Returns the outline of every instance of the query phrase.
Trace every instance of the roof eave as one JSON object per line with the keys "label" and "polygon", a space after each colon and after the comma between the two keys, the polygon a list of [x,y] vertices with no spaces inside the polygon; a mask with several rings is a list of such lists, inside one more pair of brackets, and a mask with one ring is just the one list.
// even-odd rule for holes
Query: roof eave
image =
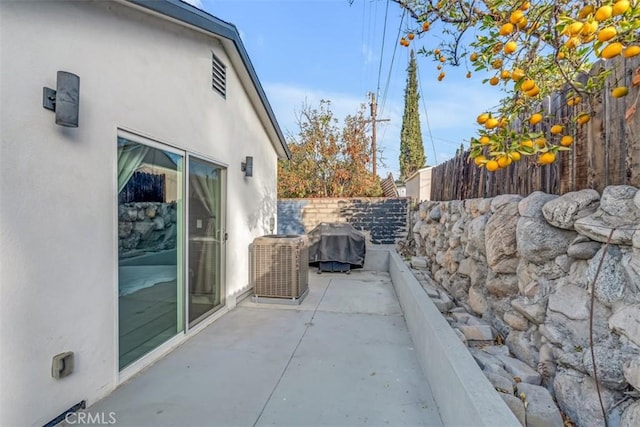
{"label": "roof eave", "polygon": [[214,35],[228,40],[232,42],[253,85],[269,120],[272,126],[273,132],[279,143],[279,147],[275,147],[279,158],[288,160],[291,156],[291,152],[262,86],[240,37],[238,30],[235,26],[180,0],[125,0],[131,3],[205,31]]}

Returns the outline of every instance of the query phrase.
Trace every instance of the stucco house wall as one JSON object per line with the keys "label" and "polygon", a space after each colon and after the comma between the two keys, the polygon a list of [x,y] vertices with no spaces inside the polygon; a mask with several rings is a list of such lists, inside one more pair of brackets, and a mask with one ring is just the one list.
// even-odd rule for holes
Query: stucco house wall
{"label": "stucco house wall", "polygon": [[410,176],[405,183],[406,187],[406,196],[411,198],[415,201],[426,201],[430,200],[431,194],[432,167],[426,167],[420,169]]}
{"label": "stucco house wall", "polygon": [[[117,136],[119,129],[210,158],[228,167],[227,188],[226,296],[229,308],[234,306],[236,296],[248,290],[248,247],[254,237],[269,233],[271,217],[275,219],[277,159],[287,154],[276,138],[278,123],[270,123],[244,70],[239,72],[239,57],[231,42],[125,2],[82,2],[0,2],[1,76],[0,219],[0,420],[3,425],[41,425],[83,399],[90,404],[111,392],[123,379],[118,370],[117,321]],[[55,88],[58,69],[80,75],[79,128],[64,128],[55,124],[53,113],[42,107],[42,86]],[[75,351],[75,372],[59,381],[51,377],[52,356],[65,351]],[[211,89],[212,52],[227,65],[227,98]],[[240,167],[246,156],[254,156],[253,178],[246,178]],[[183,333],[173,341],[174,346],[186,338]]]}

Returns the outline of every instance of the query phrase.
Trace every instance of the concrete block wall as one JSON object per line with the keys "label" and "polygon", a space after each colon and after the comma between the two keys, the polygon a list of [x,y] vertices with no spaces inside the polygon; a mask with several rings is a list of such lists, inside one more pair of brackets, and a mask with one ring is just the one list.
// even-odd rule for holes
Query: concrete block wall
{"label": "concrete block wall", "polygon": [[393,244],[398,240],[406,237],[408,220],[409,198],[362,198],[350,199],[328,198],[316,198],[312,199],[278,199],[278,234],[302,234],[310,231],[322,222],[347,222],[367,235],[372,244]]}

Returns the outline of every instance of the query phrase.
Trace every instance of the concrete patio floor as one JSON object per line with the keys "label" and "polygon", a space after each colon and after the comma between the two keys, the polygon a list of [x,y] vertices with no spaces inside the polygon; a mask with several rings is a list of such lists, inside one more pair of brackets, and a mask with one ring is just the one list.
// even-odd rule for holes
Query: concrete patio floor
{"label": "concrete patio floor", "polygon": [[317,274],[315,269],[310,270],[310,293],[301,305],[257,304],[248,299],[148,369],[130,380],[106,398],[89,408],[87,412],[114,412],[119,426],[234,426],[277,425],[281,426],[420,425],[439,426],[443,424],[429,387],[418,362],[389,274],[385,272],[355,270],[349,275],[338,273]]}

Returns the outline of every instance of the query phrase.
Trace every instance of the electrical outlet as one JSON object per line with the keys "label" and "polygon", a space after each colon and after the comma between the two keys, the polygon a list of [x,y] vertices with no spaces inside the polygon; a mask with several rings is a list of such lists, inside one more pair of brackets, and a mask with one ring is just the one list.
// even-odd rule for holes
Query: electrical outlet
{"label": "electrical outlet", "polygon": [[74,352],[65,352],[54,356],[52,363],[52,377],[56,379],[60,379],[70,375],[73,371],[74,367]]}

